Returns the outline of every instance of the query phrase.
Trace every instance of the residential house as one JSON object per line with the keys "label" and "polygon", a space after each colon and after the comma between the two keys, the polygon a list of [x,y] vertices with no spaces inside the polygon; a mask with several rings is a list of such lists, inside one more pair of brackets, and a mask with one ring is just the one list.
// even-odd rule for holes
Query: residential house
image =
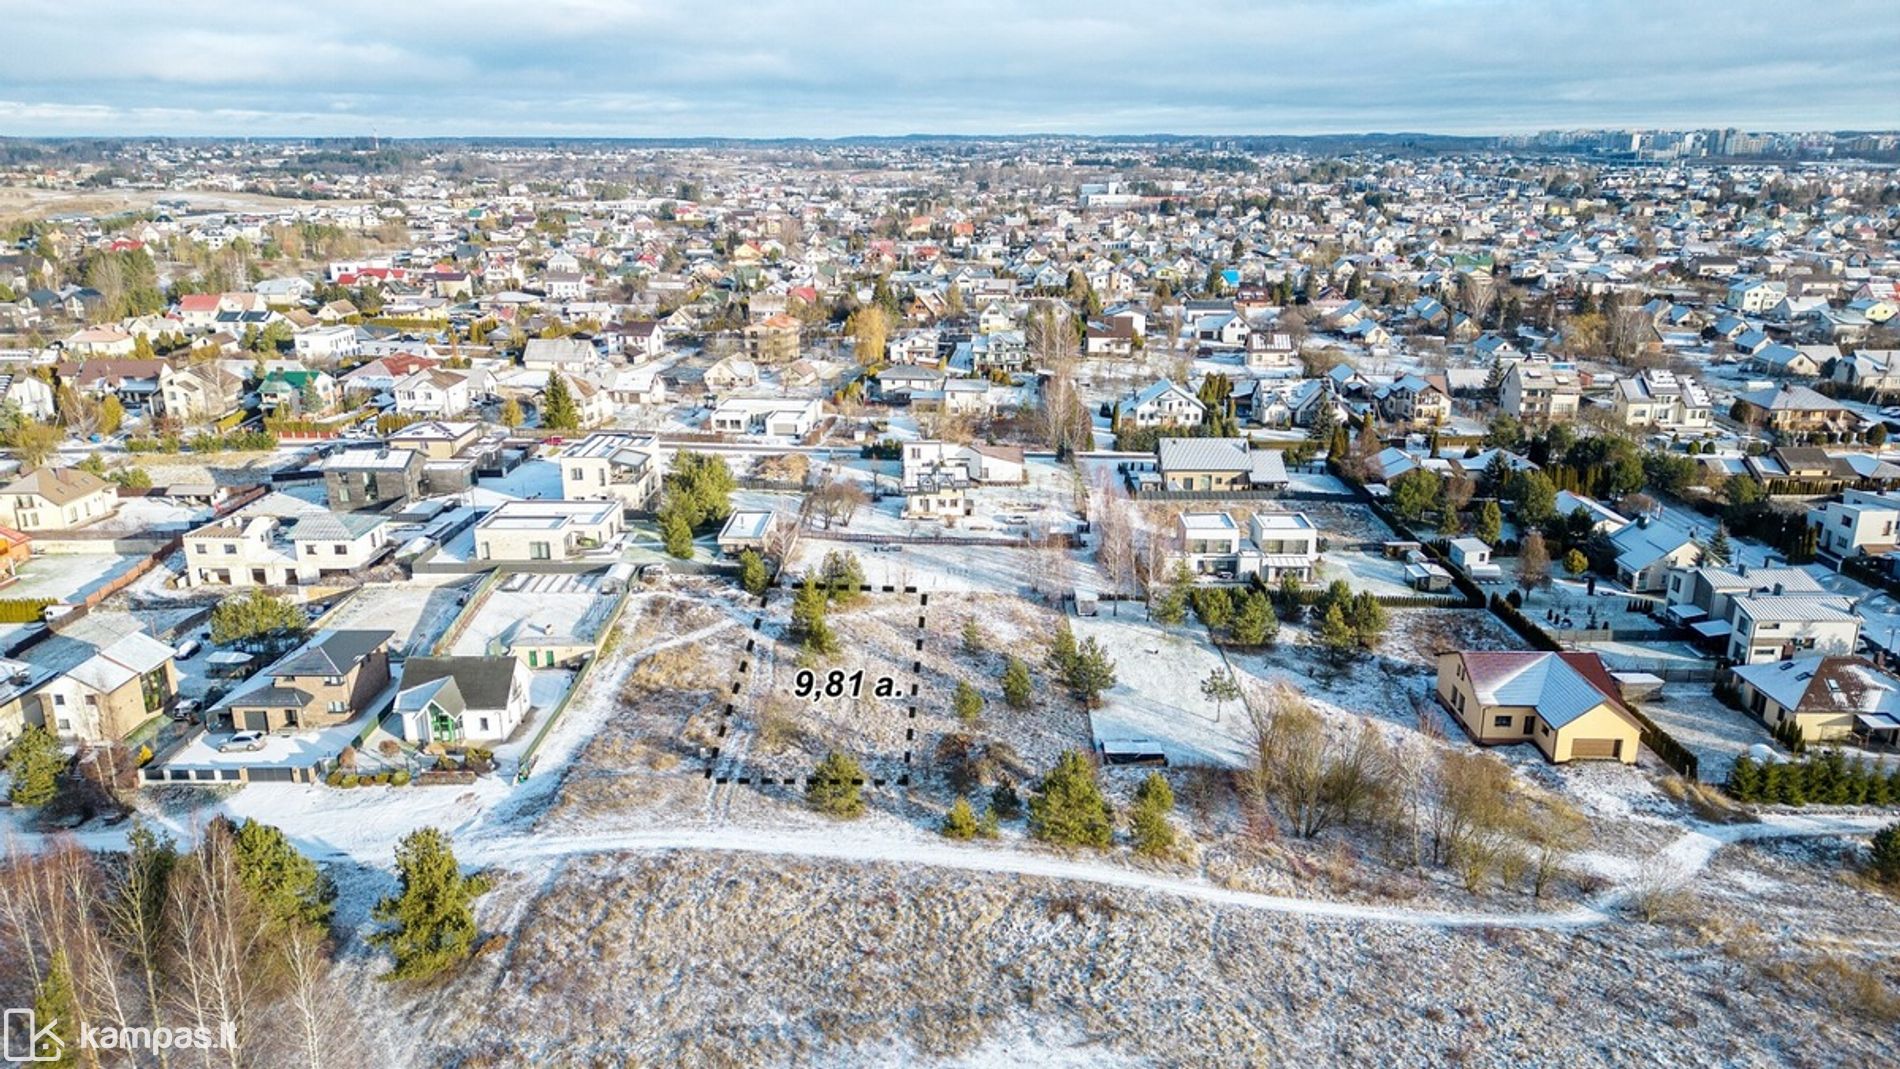
{"label": "residential house", "polygon": [[475,548],[480,561],[515,564],[576,559],[614,543],[624,531],[623,509],[618,502],[519,500],[504,503],[491,511],[475,525]]}
{"label": "residential house", "polygon": [[619,500],[626,509],[638,510],[647,508],[659,492],[662,478],[658,435],[624,431],[604,431],[591,434],[580,441],[565,446],[557,460],[561,473],[563,499],[573,501]]}
{"label": "residential house", "polygon": [[1576,417],[1581,401],[1581,392],[1575,373],[1551,364],[1519,360],[1505,373],[1500,392],[1500,411],[1526,423],[1540,424],[1568,421]]}
{"label": "residential house", "polygon": [[424,454],[413,450],[365,447],[348,449],[326,458],[322,465],[327,501],[332,509],[345,512],[377,509],[415,499],[421,496],[423,474],[427,459]]}
{"label": "residential house", "polygon": [[113,484],[79,468],[40,467],[0,488],[0,517],[4,517],[6,526],[27,533],[76,528],[110,515],[117,506],[117,491]]}
{"label": "residential house", "polygon": [[1622,528],[1609,537],[1614,556],[1614,568],[1616,579],[1633,592],[1655,592],[1663,589],[1671,569],[1691,566],[1699,561],[1702,551],[1694,532],[1674,522],[1653,521],[1647,517],[1639,517],[1637,522]]}
{"label": "residential house", "polygon": [[393,389],[396,411],[401,414],[441,419],[452,418],[469,410],[475,399],[470,377],[463,372],[431,367],[418,370],[398,381]]}
{"label": "residential house", "polygon": [[1730,599],[1730,630],[1726,656],[1734,664],[1753,664],[1788,659],[1808,653],[1851,654],[1859,641],[1861,622],[1852,598],[1822,594],[1790,594],[1778,589],[1769,592],[1738,595]]}
{"label": "residential house", "polygon": [[759,381],[758,367],[750,360],[734,355],[715,361],[704,373],[702,380],[707,389],[715,392],[756,387]]}
{"label": "residential house", "polygon": [[1194,426],[1205,421],[1206,406],[1193,392],[1164,378],[1120,400],[1116,408],[1118,425],[1125,428],[1143,428],[1161,426]]}
{"label": "residential house", "polygon": [[1812,744],[1857,739],[1891,745],[1900,740],[1900,681],[1862,656],[1811,655],[1775,662],[1735,666],[1732,671],[1742,705],[1773,730],[1789,726],[1799,729],[1803,741]]}
{"label": "residential house", "polygon": [[1851,489],[1843,492],[1841,499],[1812,506],[1806,512],[1807,523],[1816,531],[1816,549],[1837,559],[1860,555],[1879,556],[1891,553],[1900,541],[1900,494],[1889,492],[1871,492]]}
{"label": "residential house", "polygon": [[527,717],[530,707],[532,675],[523,661],[512,655],[411,657],[405,660],[393,715],[387,723],[395,734],[414,745],[481,743],[493,744],[507,740]]}
{"label": "residential house", "polygon": [[1804,434],[1833,432],[1857,427],[1860,420],[1842,405],[1805,386],[1791,385],[1773,389],[1737,393],[1733,414],[1737,420],[1746,424],[1762,426],[1779,434]]}
{"label": "residential house", "polygon": [[765,364],[785,364],[798,358],[801,321],[788,314],[779,313],[744,327],[743,336],[744,354],[752,362]]}
{"label": "residential house", "polygon": [[296,332],[292,339],[294,353],[297,359],[325,363],[331,363],[356,356],[360,351],[359,338],[355,327],[344,325],[320,326]]}
{"label": "residential house", "polygon": [[1020,447],[924,440],[905,443],[901,461],[901,485],[908,492],[979,484],[994,485],[1020,485],[1026,482],[1025,457]]}
{"label": "residential house", "polygon": [[707,427],[712,431],[729,434],[759,434],[795,438],[802,438],[813,430],[822,414],[820,402],[815,399],[804,399],[764,397],[730,397],[721,401],[708,416]]}
{"label": "residential house", "polygon": [[605,362],[591,341],[573,337],[534,338],[527,341],[522,354],[522,367],[532,370],[575,375],[592,370]]}
{"label": "residential house", "polygon": [[716,539],[716,544],[721,553],[730,557],[735,557],[748,550],[764,555],[778,523],[776,513],[769,510],[735,510],[729,516]]}
{"label": "residential house", "polygon": [[216,422],[238,411],[243,395],[243,380],[216,362],[209,362],[178,369],[167,365],[158,372],[162,410],[167,417],[187,426]]}
{"label": "residential house", "polygon": [[245,687],[225,699],[224,708],[235,731],[306,732],[345,723],[373,709],[390,684],[389,643],[395,633],[385,630],[335,630],[323,632],[261,673],[262,684]]}
{"label": "residential house", "polygon": [[176,697],[177,676],[171,647],[151,637],[131,616],[114,613],[97,613],[69,623],[16,654],[18,660],[44,673],[42,684],[22,702],[27,719],[68,740],[111,741],[124,739],[142,724],[164,711]]}
{"label": "residential house", "polygon": [[1706,433],[1713,427],[1711,398],[1699,383],[1662,369],[1647,369],[1635,376],[1617,381],[1613,397],[1613,409],[1618,425],[1636,429],[1650,428],[1679,433]]}
{"label": "residential house", "polygon": [[1288,482],[1281,451],[1257,448],[1246,438],[1162,438],[1157,444],[1157,468],[1162,488],[1171,491],[1247,491],[1284,489]]}
{"label": "residential house", "polygon": [[1524,651],[1448,651],[1438,654],[1435,695],[1480,746],[1530,741],[1554,764],[1587,759],[1614,760],[1633,765],[1638,758],[1642,725],[1619,695],[1619,688],[1596,653]]}

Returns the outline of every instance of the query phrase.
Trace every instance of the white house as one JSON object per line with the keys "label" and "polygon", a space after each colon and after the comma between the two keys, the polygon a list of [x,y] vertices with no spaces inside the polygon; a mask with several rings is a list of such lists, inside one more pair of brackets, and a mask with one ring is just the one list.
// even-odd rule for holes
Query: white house
{"label": "white house", "polygon": [[1632,428],[1655,427],[1665,431],[1693,433],[1705,432],[1713,428],[1711,396],[1699,383],[1662,369],[1648,369],[1635,376],[1617,381],[1612,407],[1620,424]]}
{"label": "white house", "polygon": [[503,503],[478,521],[474,530],[478,560],[515,563],[572,560],[614,543],[624,531],[623,509],[618,502],[519,500]]}
{"label": "white house", "polygon": [[563,499],[574,501],[618,500],[631,509],[645,508],[660,488],[661,470],[658,435],[621,431],[595,432],[565,447],[557,461],[561,474]]}
{"label": "white house", "polygon": [[457,371],[431,367],[419,370],[399,380],[393,390],[397,413],[428,418],[450,418],[467,411],[475,401],[469,377]]}
{"label": "white house", "polygon": [[815,399],[735,397],[722,400],[709,416],[707,426],[715,432],[737,434],[756,433],[775,436],[801,438],[814,428],[822,413],[820,402]]}
{"label": "white house", "polygon": [[1199,424],[1205,419],[1206,407],[1193,392],[1167,379],[1162,379],[1122,399],[1117,406],[1117,414],[1122,425],[1142,428],[1166,425],[1183,426]]}
{"label": "white house", "polygon": [[1840,501],[1826,502],[1809,508],[1806,515],[1809,526],[1816,529],[1816,545],[1821,552],[1843,558],[1864,554],[1883,555],[1893,551],[1898,540],[1896,530],[1900,525],[1900,496],[1890,492],[1878,493],[1850,489],[1844,492]]}
{"label": "white house", "polygon": [[529,713],[532,675],[520,657],[505,656],[475,656],[411,657],[405,660],[393,715],[387,722],[395,733],[413,745],[506,741]]}
{"label": "white house", "polygon": [[978,484],[1020,484],[1026,481],[1024,452],[1018,447],[974,444],[970,445],[932,440],[905,443],[902,456],[902,486],[906,491]]}

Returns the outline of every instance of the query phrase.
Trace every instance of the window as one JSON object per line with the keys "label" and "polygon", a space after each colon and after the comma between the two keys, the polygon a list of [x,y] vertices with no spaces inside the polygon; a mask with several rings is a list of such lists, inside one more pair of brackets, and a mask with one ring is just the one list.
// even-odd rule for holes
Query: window
{"label": "window", "polygon": [[333,554],[337,556],[345,555],[347,551],[346,545],[342,544],[337,544],[333,546]]}
{"label": "window", "polygon": [[341,686],[344,682],[344,677],[337,675],[325,676],[324,683],[329,686]]}
{"label": "window", "polygon": [[489,729],[489,721],[487,717],[483,717],[478,720],[480,730],[486,733]]}
{"label": "window", "polygon": [[237,547],[235,543],[225,543],[223,546],[223,552],[227,555],[235,555],[237,552]]}
{"label": "window", "polygon": [[328,711],[333,714],[341,714],[347,712],[348,706],[345,701],[335,700],[328,703]]}
{"label": "window", "polygon": [[1508,728],[1512,726],[1514,718],[1508,715],[1499,715],[1494,717],[1494,727],[1501,728]]}
{"label": "window", "polygon": [[57,707],[62,707],[66,705],[66,697],[62,694],[54,694],[54,705]]}
{"label": "window", "polygon": [[546,560],[551,559],[550,544],[546,542],[530,542],[530,558],[536,560]]}

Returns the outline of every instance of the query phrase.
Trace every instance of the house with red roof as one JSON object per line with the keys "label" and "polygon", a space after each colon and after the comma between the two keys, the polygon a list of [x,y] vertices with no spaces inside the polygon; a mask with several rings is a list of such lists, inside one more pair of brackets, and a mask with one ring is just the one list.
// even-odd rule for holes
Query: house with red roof
{"label": "house with red roof", "polygon": [[1596,653],[1529,651],[1448,651],[1438,654],[1436,692],[1438,699],[1480,746],[1532,742],[1553,764],[1588,759],[1636,762],[1643,726],[1621,697],[1619,687]]}

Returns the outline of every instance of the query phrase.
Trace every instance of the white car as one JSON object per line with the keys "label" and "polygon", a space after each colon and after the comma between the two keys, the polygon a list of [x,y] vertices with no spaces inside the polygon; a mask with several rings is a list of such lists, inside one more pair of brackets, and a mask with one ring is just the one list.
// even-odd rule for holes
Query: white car
{"label": "white car", "polygon": [[267,742],[265,733],[257,731],[242,731],[235,734],[217,746],[220,752],[243,752],[262,750]]}

